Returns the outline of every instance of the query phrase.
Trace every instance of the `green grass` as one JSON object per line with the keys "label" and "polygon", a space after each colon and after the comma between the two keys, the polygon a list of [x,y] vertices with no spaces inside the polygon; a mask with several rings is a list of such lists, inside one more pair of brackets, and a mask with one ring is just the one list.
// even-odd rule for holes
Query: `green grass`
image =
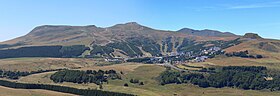
{"label": "green grass", "polygon": [[[173,96],[175,93],[179,96],[265,96],[280,96],[280,92],[259,91],[253,90],[245,90],[229,88],[202,88],[189,84],[168,84],[163,86],[159,84],[157,80],[156,79],[159,75],[159,74],[165,70],[165,68],[161,66],[155,65],[142,64],[134,63],[132,64],[128,63],[124,63],[126,64],[121,64],[105,66],[97,66],[85,67],[81,69],[84,70],[94,70],[103,69],[101,70],[114,69],[118,71],[118,72],[123,71],[124,73],[122,76],[122,80],[109,80],[109,84],[103,84],[103,90],[110,91],[128,93],[137,95],[142,96]],[[48,77],[53,73],[52,72],[48,73],[44,73],[31,75],[23,78],[18,82],[29,82],[38,83],[39,80],[40,82],[41,83],[47,83],[56,84],[52,82],[47,77]],[[98,85],[92,84],[82,84],[68,83],[66,82],[60,85],[75,87],[78,88],[84,88],[99,89]],[[133,84],[128,81],[131,79],[137,79],[141,81],[139,82],[144,82],[144,85]],[[128,83],[129,87],[126,87],[122,86],[126,83]],[[266,61],[264,62],[268,62],[270,61]],[[258,61],[261,62],[263,61]]]}
{"label": "green grass", "polygon": [[[280,92],[261,91],[251,90],[245,90],[229,88],[202,88],[189,84],[170,84],[162,86],[156,81],[156,77],[162,72],[166,69],[165,68],[160,66],[140,66],[133,71],[123,75],[123,80],[110,80],[109,83],[104,85],[104,90],[114,91],[119,92],[130,93],[142,96],[171,96],[175,94],[179,96],[265,96],[276,96],[280,95]],[[141,86],[137,84],[133,84],[128,81],[132,78],[139,79],[139,80],[144,82],[146,84],[142,86]],[[124,83],[128,83],[129,87],[124,87],[123,85]]]}
{"label": "green grass", "polygon": [[[158,82],[157,83],[156,78],[159,74],[165,70],[166,69],[160,66],[150,65],[145,65],[137,68],[133,71],[128,73],[124,73],[126,74],[122,76],[122,80],[111,80],[110,79],[109,84],[105,84],[105,90],[109,90],[113,91],[115,87],[119,88],[115,91],[119,90],[118,91],[118,92],[133,93],[133,94],[149,96],[158,96],[162,95],[156,92],[160,90],[161,89],[155,88],[159,85]],[[128,81],[131,79],[137,79],[141,81],[139,82],[144,82],[144,85],[140,85],[131,83]],[[129,87],[126,87],[122,86],[126,83],[128,83]]]}

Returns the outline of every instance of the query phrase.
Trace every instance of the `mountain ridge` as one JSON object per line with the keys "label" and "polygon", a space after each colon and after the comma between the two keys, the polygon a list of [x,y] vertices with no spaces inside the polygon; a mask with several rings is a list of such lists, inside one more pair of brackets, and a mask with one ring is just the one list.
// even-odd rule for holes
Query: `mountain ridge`
{"label": "mountain ridge", "polygon": [[214,36],[215,38],[215,36],[219,37],[224,36],[238,36],[230,32],[223,32],[215,30],[206,29],[200,30],[196,30],[188,28],[183,28],[179,30],[176,32],[186,33],[187,34],[201,36]]}
{"label": "mountain ridge", "polygon": [[[171,31],[154,29],[149,27],[144,26],[135,22],[129,22],[127,23],[122,24],[118,24],[108,27],[98,27],[94,25],[81,26],[59,25],[43,25],[36,27],[30,32],[24,36],[14,39],[2,42],[0,44],[15,44],[20,42],[24,42],[32,45],[43,44],[54,44],[58,43],[58,45],[63,45],[65,44],[63,42],[78,42],[82,40],[78,40],[78,39],[82,39],[84,41],[88,41],[85,43],[89,44],[95,40],[89,40],[96,37],[98,43],[104,43],[100,41],[111,41],[107,39],[109,39],[116,40],[128,37],[134,37],[141,36],[159,39],[162,37],[167,37],[161,35],[168,35],[178,37],[186,37],[201,38],[201,36],[197,35],[182,33],[184,32]],[[231,35],[234,37],[238,37],[239,36]],[[77,39],[77,40],[76,41],[73,39]],[[63,43],[63,44],[59,44],[62,42]],[[160,35],[160,38],[156,38],[159,37]],[[117,37],[115,38],[112,37]]]}

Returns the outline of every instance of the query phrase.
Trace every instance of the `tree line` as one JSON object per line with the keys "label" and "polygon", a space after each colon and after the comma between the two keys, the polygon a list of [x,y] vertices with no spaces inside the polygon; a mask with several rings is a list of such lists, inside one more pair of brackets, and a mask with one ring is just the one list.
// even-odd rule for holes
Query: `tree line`
{"label": "tree line", "polygon": [[[215,72],[209,73],[208,74],[196,73],[180,72],[173,70],[167,70],[164,72],[160,74],[159,78],[160,84],[164,85],[166,84],[175,83],[179,84],[184,83],[190,83],[204,88],[209,87],[221,88],[224,87],[231,87],[236,88],[258,90],[267,89],[272,91],[279,90],[280,90],[280,74],[276,75],[272,75],[267,73],[267,71],[266,67],[256,66],[246,66],[248,67],[242,66],[227,66],[229,67],[224,67],[216,69],[215,68]],[[267,77],[271,77],[271,79],[266,79]]]}
{"label": "tree line", "polygon": [[137,79],[130,79],[130,83],[142,85],[144,85],[144,82],[141,81]]}
{"label": "tree line", "polygon": [[245,51],[236,52],[228,53],[224,54],[228,57],[234,57],[232,56],[236,57],[247,58],[252,58],[259,59],[264,57],[261,55],[253,55],[249,54],[249,51],[247,50]]}
{"label": "tree line", "polygon": [[114,70],[105,70],[107,71],[99,70],[98,71],[92,70],[88,70],[84,71],[80,70],[61,70],[51,75],[50,79],[54,81],[56,83],[68,82],[79,83],[94,83],[100,85],[104,82],[108,82],[108,79],[121,79],[121,76]]}
{"label": "tree line", "polygon": [[[130,57],[135,57],[144,55],[143,54],[139,47],[141,47],[143,51],[150,53],[153,56],[161,56],[162,54],[161,55],[160,45],[156,42],[147,38],[129,38],[125,41],[110,43],[104,46],[97,45],[93,45],[93,51],[92,49],[91,54],[92,56],[101,55],[105,55],[109,56],[113,54],[110,53],[114,52],[114,49],[117,49],[122,50],[121,53]],[[173,45],[168,44],[170,45],[167,46],[172,47],[168,49],[171,50]]]}
{"label": "tree line", "polygon": [[127,62],[132,62],[143,63],[147,63],[152,59],[149,57],[145,57],[143,58],[136,58],[128,59]]}
{"label": "tree line", "polygon": [[[193,52],[193,54],[199,54],[202,50],[210,48],[216,46],[216,47],[220,47],[221,49],[225,49],[230,47],[236,45],[240,44],[242,42],[238,39],[240,38],[234,39],[236,40],[224,41],[223,40],[209,41],[197,42],[188,38],[184,38],[184,39],[182,43],[182,44],[177,47],[177,52]],[[208,45],[210,44],[214,44],[211,46],[206,46],[204,45]]]}
{"label": "tree line", "polygon": [[0,70],[0,78],[15,79],[19,79],[21,77],[30,75],[35,74],[47,72],[54,71],[58,71],[63,69],[52,69],[50,70],[42,70],[27,72],[28,71],[23,72],[17,71],[10,71]]}
{"label": "tree line", "polygon": [[86,89],[80,89],[74,88],[63,86],[55,85],[39,84],[35,84],[21,83],[8,81],[2,80],[0,80],[0,85],[3,86],[12,88],[29,89],[42,89],[54,91],[60,92],[73,94],[85,96],[135,96],[131,94],[129,94],[121,93],[105,91],[100,90]]}
{"label": "tree line", "polygon": [[60,57],[66,58],[73,57],[77,57],[81,55],[85,50],[89,50],[89,48],[83,45],[75,45],[71,46],[37,46],[23,47],[15,49],[10,49],[0,50],[0,58],[9,58],[26,57]]}

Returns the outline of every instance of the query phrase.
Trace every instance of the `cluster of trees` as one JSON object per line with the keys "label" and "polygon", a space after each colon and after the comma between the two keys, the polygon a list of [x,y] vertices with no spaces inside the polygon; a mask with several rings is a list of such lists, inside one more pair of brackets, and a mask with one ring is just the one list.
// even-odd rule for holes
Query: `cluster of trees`
{"label": "cluster of trees", "polygon": [[221,49],[225,49],[239,44],[243,42],[240,41],[240,38],[238,38],[233,40],[227,41],[213,41],[218,43],[216,44],[215,45],[217,46],[223,48]]}
{"label": "cluster of trees", "polygon": [[142,48],[144,51],[149,53],[153,56],[161,56],[162,55],[160,49],[160,45],[156,43],[148,43],[144,45],[143,44]]}
{"label": "cluster of trees", "polygon": [[175,42],[174,48],[177,48],[179,46],[179,42]]}
{"label": "cluster of trees", "polygon": [[123,85],[126,87],[130,86],[126,83]]}
{"label": "cluster of trees", "polygon": [[9,58],[26,57],[60,57],[61,55],[59,51],[62,47],[60,46],[33,46],[31,47],[24,47],[16,49],[12,49],[0,50],[0,58]]}
{"label": "cluster of trees", "polygon": [[140,56],[144,55],[143,54],[139,48],[133,44],[128,42],[116,42],[114,43],[110,43],[104,46],[94,45],[93,46],[93,50],[91,51],[91,55],[99,55],[97,54],[104,55],[110,55],[113,51],[114,53],[114,48],[117,49],[124,51],[122,53],[122,54],[127,55],[131,57]]}
{"label": "cluster of trees", "polygon": [[61,70],[51,75],[50,79],[57,83],[67,82],[80,83],[94,83],[99,85],[103,83],[108,81],[108,78],[113,79],[121,79],[121,76],[117,74],[118,73],[114,70],[102,71],[104,70],[97,70],[99,71],[91,70],[84,71],[78,70]]}
{"label": "cluster of trees", "polygon": [[61,47],[60,52],[63,58],[77,57],[81,55],[85,50],[91,50],[89,48],[84,46],[85,45],[74,45],[72,46],[62,46],[62,49]]}
{"label": "cluster of trees", "polygon": [[182,43],[177,49],[178,52],[188,52],[184,50],[186,49],[185,48],[191,45],[194,45],[196,43],[194,41],[187,38],[184,38],[183,42]]}
{"label": "cluster of trees", "polygon": [[253,56],[255,55],[250,55],[248,50],[244,51],[236,52],[228,53],[224,54],[229,57],[233,57],[233,56],[237,57],[248,58],[254,58],[259,59],[264,57],[261,55],[257,55]]}
{"label": "cluster of trees", "polygon": [[162,44],[161,50],[162,49],[164,52],[165,48],[165,44]]}
{"label": "cluster of trees", "polygon": [[223,66],[222,71],[232,70],[235,71],[239,71],[244,72],[245,71],[254,72],[258,72],[259,73],[268,69],[266,67],[258,66],[251,66],[247,67],[243,66],[227,66],[229,67],[224,67]]}
{"label": "cluster of trees", "polygon": [[195,47],[196,42],[195,41],[188,38],[184,38],[184,39],[182,43],[177,49],[178,52],[187,52],[196,51],[200,51],[200,50],[203,46],[200,45]]}
{"label": "cluster of trees", "polygon": [[179,78],[181,74],[181,73],[175,70],[167,69],[169,70],[167,70],[160,74],[159,79],[160,84],[162,85],[174,83],[180,84],[181,82],[181,80]]}
{"label": "cluster of trees", "polygon": [[28,72],[21,72],[17,71],[17,72],[10,71],[6,71],[0,70],[0,75],[1,73],[0,78],[16,79],[19,79],[20,76],[26,76],[31,74]]}
{"label": "cluster of trees", "polygon": [[8,81],[2,80],[0,80],[0,85],[3,86],[12,88],[29,89],[43,89],[47,90],[56,91],[60,92],[73,94],[85,96],[134,96],[134,95],[122,93],[112,92],[98,90],[88,89],[80,89],[74,88],[63,86],[53,85],[39,84],[35,84],[21,83]]}
{"label": "cluster of trees", "polygon": [[[211,67],[209,68],[200,68],[202,69],[196,71],[200,72],[213,73],[217,72],[216,71],[216,69]],[[197,66],[197,68],[198,68],[198,67]]]}
{"label": "cluster of trees", "polygon": [[143,54],[140,49],[133,44],[132,43],[122,42],[117,42],[115,43],[111,43],[107,45],[106,46],[114,48],[119,49],[125,52],[126,54],[127,55],[131,57],[140,56],[144,55]]}
{"label": "cluster of trees", "polygon": [[[94,50],[91,53],[94,55],[99,54],[97,53],[104,54],[108,54],[112,53],[114,48],[117,49],[124,51],[124,53],[122,53],[131,57],[140,56],[144,55],[138,47],[142,47],[142,49],[146,52],[150,53],[153,56],[162,56],[161,51],[166,49],[166,52],[171,52],[173,51],[173,47],[177,48],[177,52],[192,52],[195,54],[200,54],[202,50],[209,48],[214,46],[222,48],[222,49],[227,48],[231,46],[236,45],[240,43],[239,39],[237,39],[229,41],[216,41],[196,42],[196,41],[186,38],[184,39],[181,45],[177,42],[174,43],[173,44],[171,36],[163,41],[162,42],[162,46],[161,46],[152,40],[144,38],[130,38],[126,40],[128,42],[119,42],[111,43],[105,46],[99,46],[95,45],[93,46]],[[211,57],[215,56],[214,55],[223,54],[221,51],[220,53],[216,54],[211,54],[214,56],[209,56]],[[206,46],[204,45],[212,44],[212,46]],[[165,48],[167,45],[167,49]]]}
{"label": "cluster of trees", "polygon": [[149,57],[146,57],[142,58],[138,58],[128,59],[127,62],[134,62],[141,63],[145,63],[149,62],[151,58]]}
{"label": "cluster of trees", "polygon": [[[193,52],[194,54],[199,53],[200,53],[201,50],[207,49],[214,46],[219,47],[222,49],[223,49],[236,45],[240,44],[242,42],[238,39],[240,38],[234,39],[236,40],[224,41],[220,40],[214,41],[196,42],[193,40],[186,38],[185,38],[182,43],[177,49],[178,52]],[[208,45],[211,44],[211,46],[206,46],[204,45]]]}
{"label": "cluster of trees", "polygon": [[144,85],[144,82],[139,81],[141,80],[135,79],[130,79],[130,83],[142,85]]}
{"label": "cluster of trees", "polygon": [[0,78],[15,79],[19,79],[19,77],[27,76],[32,74],[36,74],[46,72],[54,71],[63,70],[61,69],[53,69],[51,70],[42,70],[27,72],[14,71],[10,71],[0,70]]}
{"label": "cluster of trees", "polygon": [[91,51],[91,55],[98,55],[96,54],[105,55],[110,55],[113,51],[114,53],[114,49],[118,49],[123,51],[122,54],[132,57],[141,56],[143,55],[142,51],[138,48],[141,47],[142,47],[143,51],[150,53],[153,56],[161,56],[160,45],[158,44],[152,40],[143,38],[128,38],[127,40],[122,42],[118,42],[110,43],[104,46],[94,45],[93,46],[93,50]]}
{"label": "cluster of trees", "polygon": [[164,52],[165,49],[166,44],[167,45],[167,49],[166,52],[172,52],[173,50],[173,48],[172,37],[170,37],[166,38],[166,39],[162,41],[162,49]]}
{"label": "cluster of trees", "polygon": [[[178,52],[192,52],[194,54],[200,54],[202,50],[207,49],[208,49],[214,46],[219,47],[220,47],[225,43],[228,41],[209,41],[197,42],[193,40],[191,40],[187,38],[185,38],[182,43],[177,49]],[[206,45],[210,45],[211,43],[211,46],[204,46]]]}
{"label": "cluster of trees", "polygon": [[104,55],[108,55],[113,52],[114,52],[114,49],[110,47],[105,46],[93,45],[92,48],[93,46],[93,50],[91,52],[92,55],[99,55],[97,54]]}
{"label": "cluster of trees", "polygon": [[71,46],[35,46],[25,47],[14,49],[12,49],[0,50],[0,58],[9,58],[26,57],[77,57],[81,55],[85,50],[89,50],[87,49],[89,48],[83,45],[75,45]]}
{"label": "cluster of trees", "polygon": [[159,78],[160,78],[160,82],[163,86],[164,84],[177,83],[177,84],[184,83],[191,83],[195,85],[197,85],[204,88],[209,87],[221,88],[224,87],[232,87],[244,89],[260,90],[264,89],[268,89],[272,91],[279,90],[280,90],[280,75],[275,75],[271,78],[274,78],[270,80],[264,79],[269,76],[271,74],[267,74],[267,70],[266,67],[262,67],[250,66],[247,67],[243,66],[230,66],[228,67],[224,67],[220,69],[216,69],[216,72],[210,73],[211,74],[193,73],[188,73],[184,72],[184,73],[172,70],[168,70],[162,73]]}
{"label": "cluster of trees", "polygon": [[140,37],[136,38],[130,38],[126,40],[130,42],[129,43],[139,47],[143,47],[142,48],[144,51],[149,53],[153,56],[161,56],[162,54],[161,55],[160,45],[155,42],[155,41],[148,38],[143,38],[145,37],[141,38],[143,37]]}
{"label": "cluster of trees", "polygon": [[172,52],[173,50],[173,44],[174,43],[170,42],[168,43],[167,44],[167,52]]}

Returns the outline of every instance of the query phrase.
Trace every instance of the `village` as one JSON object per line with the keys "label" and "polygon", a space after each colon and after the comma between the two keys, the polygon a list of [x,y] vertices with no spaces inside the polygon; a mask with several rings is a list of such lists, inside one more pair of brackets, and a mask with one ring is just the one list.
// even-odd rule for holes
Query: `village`
{"label": "village", "polygon": [[192,51],[188,52],[172,52],[169,54],[168,54],[161,56],[143,57],[128,58],[118,57],[109,58],[111,57],[106,57],[103,59],[107,62],[119,62],[117,63],[124,62],[133,62],[151,64],[156,64],[163,65],[175,68],[176,66],[176,69],[181,70],[179,69],[178,69],[177,65],[187,65],[188,63],[192,63],[205,62],[207,59],[215,57],[215,55],[224,54],[225,52],[219,47],[213,46],[215,47],[209,47],[211,48],[201,50],[197,52]]}

